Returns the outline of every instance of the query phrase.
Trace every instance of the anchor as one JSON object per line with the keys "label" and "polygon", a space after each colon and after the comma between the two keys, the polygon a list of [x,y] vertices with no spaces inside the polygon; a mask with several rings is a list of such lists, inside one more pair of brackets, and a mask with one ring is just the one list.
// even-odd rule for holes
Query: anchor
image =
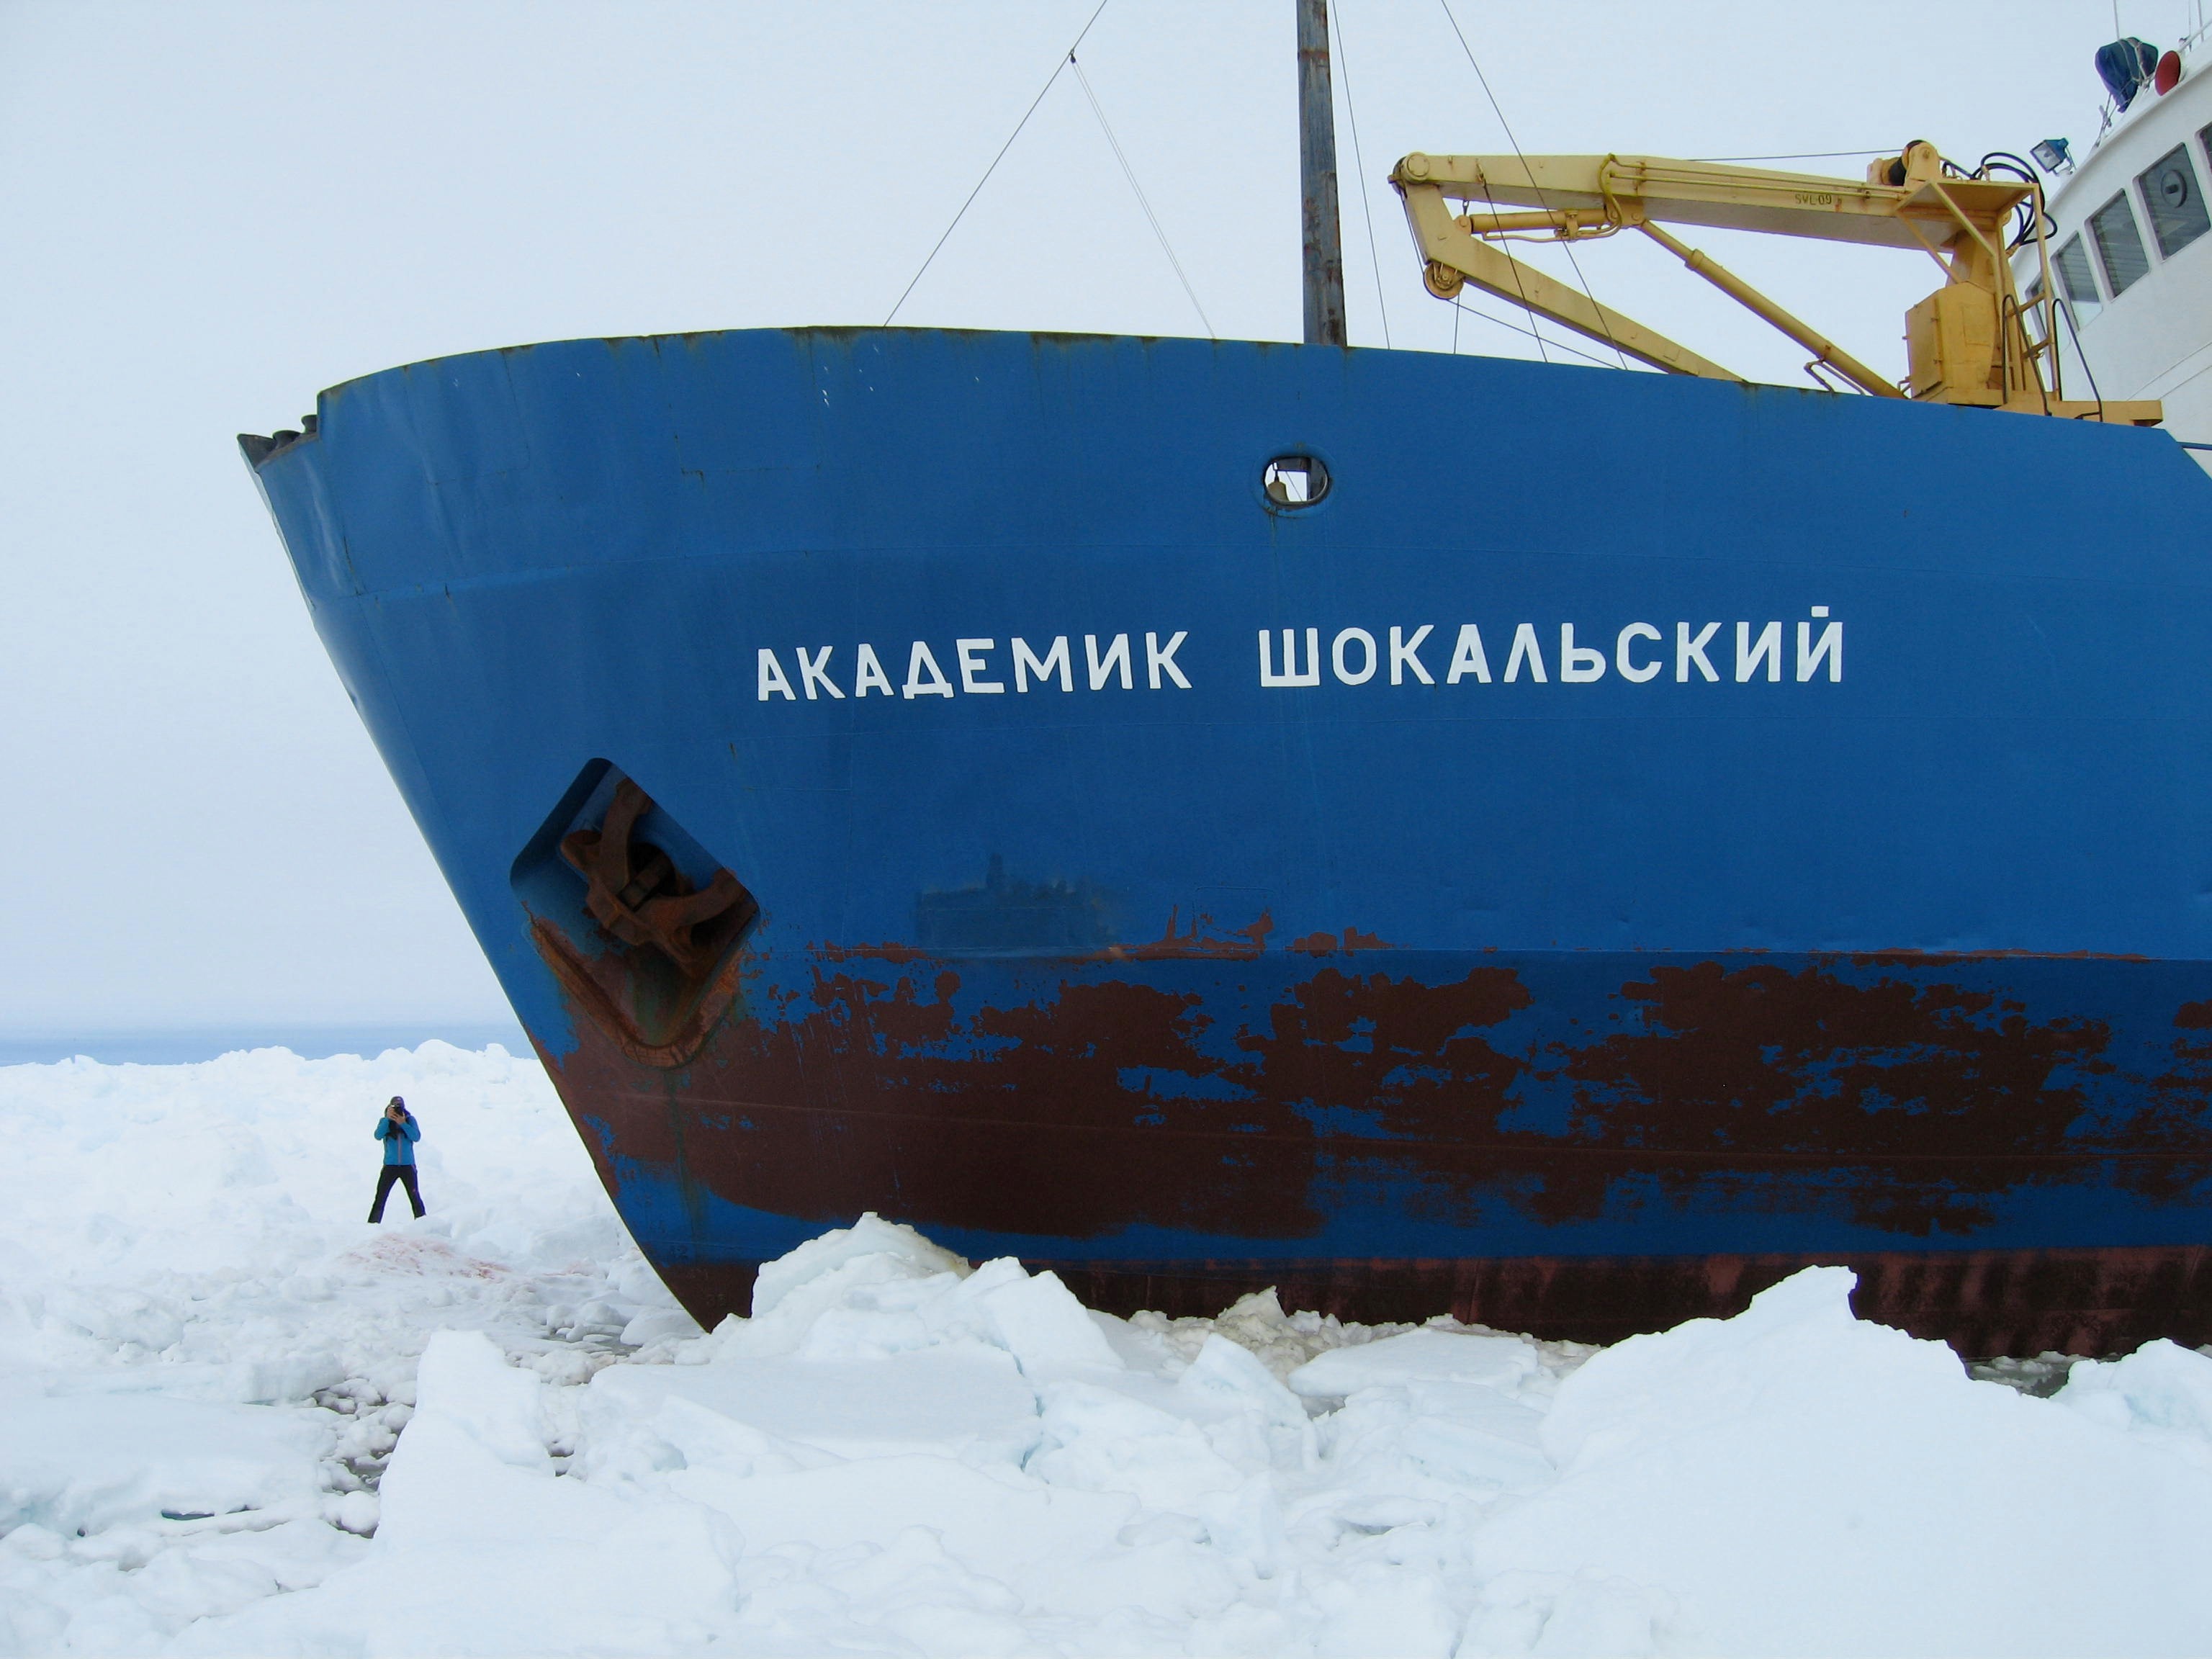
{"label": "anchor", "polygon": [[702,981],[714,968],[718,949],[698,939],[696,931],[742,904],[750,908],[750,896],[728,869],[718,867],[704,888],[696,888],[661,848],[632,836],[638,820],[654,805],[651,798],[627,778],[618,784],[599,830],[575,830],[559,843],[563,859],[586,880],[586,908],[606,932],[629,945],[654,948],[669,958],[689,981]]}

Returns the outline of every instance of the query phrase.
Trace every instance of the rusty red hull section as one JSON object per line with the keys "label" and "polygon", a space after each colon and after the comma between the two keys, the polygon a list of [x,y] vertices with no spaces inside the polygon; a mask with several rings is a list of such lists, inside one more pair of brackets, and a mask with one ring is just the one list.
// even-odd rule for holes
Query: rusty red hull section
{"label": "rusty red hull section", "polygon": [[[1253,951],[1210,958],[979,963],[864,947],[813,951],[794,985],[769,960],[733,961],[732,1016],[681,1067],[597,1034],[547,1062],[670,1283],[706,1323],[745,1309],[756,1258],[709,1260],[698,1242],[742,1236],[753,1217],[794,1212],[825,1226],[874,1208],[969,1250],[1016,1249],[1107,1310],[1207,1313],[1270,1285],[1291,1304],[1366,1320],[1457,1318],[1595,1342],[1695,1316],[1725,1316],[1800,1266],[1839,1262],[1859,1271],[1861,1312],[1978,1354],[2106,1352],[2156,1336],[2212,1340],[2212,1276],[2195,1234],[2212,1167],[2212,1014],[2170,964],[2001,956],[1630,962],[1595,957],[1462,963],[1342,945],[1325,957],[1285,969]],[[1649,1250],[1643,1240],[1804,1241],[1793,1248]],[[1407,1255],[1313,1249],[1331,1237],[1407,1238]],[[2128,1242],[2088,1249],[2031,1242],[2099,1227]],[[1232,1237],[1259,1251],[1198,1255],[1197,1243]],[[1492,1255],[1450,1249],[1469,1237],[1495,1242]],[[2141,1029],[2146,1004],[2166,1009],[2161,1030]]]}

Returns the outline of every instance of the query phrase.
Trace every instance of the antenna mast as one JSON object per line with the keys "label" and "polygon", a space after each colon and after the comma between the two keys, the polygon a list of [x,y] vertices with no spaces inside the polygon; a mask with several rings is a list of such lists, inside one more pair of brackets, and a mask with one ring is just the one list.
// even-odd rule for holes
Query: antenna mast
{"label": "antenna mast", "polygon": [[1304,337],[1305,344],[1347,344],[1330,70],[1327,0],[1295,0],[1299,81],[1299,118],[1303,226]]}

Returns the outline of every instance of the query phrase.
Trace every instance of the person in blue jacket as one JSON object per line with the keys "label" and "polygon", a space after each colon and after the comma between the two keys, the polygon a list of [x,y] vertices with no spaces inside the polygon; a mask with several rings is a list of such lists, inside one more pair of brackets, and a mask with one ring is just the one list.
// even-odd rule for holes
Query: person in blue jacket
{"label": "person in blue jacket", "polygon": [[395,1182],[403,1182],[415,1217],[420,1218],[426,1213],[419,1192],[413,1146],[422,1137],[422,1128],[400,1097],[394,1096],[375,1125],[374,1137],[383,1143],[383,1164],[368,1219],[371,1224],[380,1223],[386,1202]]}

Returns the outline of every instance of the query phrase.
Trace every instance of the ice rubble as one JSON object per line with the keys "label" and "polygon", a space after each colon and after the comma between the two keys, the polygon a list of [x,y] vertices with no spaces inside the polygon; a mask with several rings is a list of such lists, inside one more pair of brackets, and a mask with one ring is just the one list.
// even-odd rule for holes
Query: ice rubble
{"label": "ice rubble", "polygon": [[[1814,1270],[1767,1292],[1746,1313],[1593,1351],[1452,1326],[1357,1328],[1249,1297],[1214,1321],[1109,1318],[1010,1260],[971,1265],[873,1216],[810,1242],[763,1272],[754,1316],[700,1334],[630,1250],[535,1064],[432,1045],[376,1059],[306,1062],[274,1050],[183,1068],[56,1066],[0,1069],[0,1117],[17,1179],[0,1237],[0,1653],[1218,1655],[2212,1653],[2212,1578],[2195,1560],[2212,1528],[2212,1358],[2161,1342],[2114,1364],[2076,1365],[2051,1399],[1973,1378],[1947,1350],[1850,1317],[1848,1273]],[[374,1172],[368,1126],[392,1091],[422,1111],[428,1220],[373,1231],[358,1220]]]}

